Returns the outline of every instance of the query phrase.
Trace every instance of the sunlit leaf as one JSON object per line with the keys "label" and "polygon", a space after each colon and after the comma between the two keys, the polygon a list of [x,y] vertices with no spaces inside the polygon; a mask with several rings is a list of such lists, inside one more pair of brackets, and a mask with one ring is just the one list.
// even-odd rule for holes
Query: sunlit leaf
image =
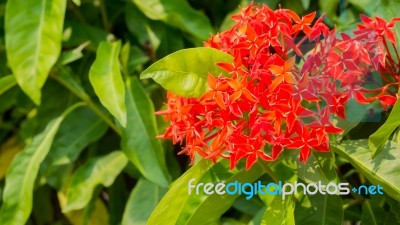
{"label": "sunlit leaf", "polygon": [[380,154],[373,158],[368,147],[368,140],[360,140],[344,141],[339,145],[333,146],[334,151],[349,161],[356,169],[373,183],[373,184],[382,186],[384,192],[400,202],[400,145],[394,142],[388,142],[383,148]]}
{"label": "sunlit leaf", "polygon": [[54,0],[50,1],[44,0],[9,0],[6,5],[5,26],[5,31],[6,47],[8,62],[15,77],[18,83],[22,89],[36,104],[40,104],[41,95],[40,91],[45,82],[50,70],[57,60],[61,49],[61,45],[62,31],[66,6],[66,0]]}
{"label": "sunlit leaf", "polygon": [[391,112],[389,116],[383,125],[379,127],[379,129],[369,137],[368,141],[368,145],[372,153],[372,157],[375,157],[382,151],[385,144],[388,140],[390,136],[396,129],[396,128],[400,126],[400,101],[397,101]]}
{"label": "sunlit leaf", "polygon": [[89,78],[96,94],[99,97],[100,101],[109,111],[121,124],[124,128],[126,126],[127,114],[126,116],[125,93],[124,82],[121,74],[119,62],[119,55],[121,46],[121,42],[107,43],[109,42],[102,42],[99,47],[96,55],[96,59],[89,72]]}
{"label": "sunlit leaf", "polygon": [[188,193],[190,187],[188,187],[190,180],[194,179],[191,184],[195,185],[202,183],[211,183],[215,184],[222,182],[226,184],[232,182],[236,181],[240,183],[253,182],[264,173],[263,169],[256,163],[248,172],[243,169],[239,170],[230,171],[228,163],[225,161],[215,164],[211,162],[202,160],[191,168],[177,180],[173,184],[149,218],[148,225],[180,224],[184,225],[215,224],[223,213],[230,207],[238,196],[229,194],[219,195],[215,193],[211,195],[206,195],[201,189],[196,195],[196,190],[191,189],[191,194]]}
{"label": "sunlit leaf", "polygon": [[153,64],[141,73],[141,79],[151,78],[162,86],[167,90],[171,91],[179,95],[187,97],[200,97],[207,89],[207,83],[208,73],[217,76],[224,72],[224,70],[216,65],[216,63],[225,62],[232,62],[233,57],[221,51],[210,48],[200,47],[202,48],[194,48],[181,50],[167,56]]}
{"label": "sunlit leaf", "polygon": [[110,186],[118,175],[126,165],[128,161],[124,153],[120,151],[115,151],[105,156],[93,158],[88,161],[80,167],[78,169],[75,173],[68,188],[67,197],[67,203],[63,209],[63,212],[67,212],[84,208],[90,201],[92,197],[95,188],[100,184],[106,187]]}
{"label": "sunlit leaf", "polygon": [[16,85],[16,81],[14,76],[10,75],[0,78],[0,95],[2,94],[13,87],[14,86]]}

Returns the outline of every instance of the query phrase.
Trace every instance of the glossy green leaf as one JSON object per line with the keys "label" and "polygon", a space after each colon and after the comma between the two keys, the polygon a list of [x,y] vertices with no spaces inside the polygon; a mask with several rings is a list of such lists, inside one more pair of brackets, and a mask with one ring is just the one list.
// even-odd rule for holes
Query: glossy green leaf
{"label": "glossy green leaf", "polygon": [[13,75],[7,75],[9,76],[1,77],[0,80],[0,95],[2,94],[13,87],[14,86],[16,85],[16,81]]}
{"label": "glossy green leaf", "polygon": [[121,74],[119,62],[119,55],[121,46],[121,42],[119,41],[114,43],[102,42],[100,45],[96,54],[96,59],[89,72],[89,78],[96,94],[99,97],[100,101],[108,110],[121,124],[124,128],[126,125],[127,119],[125,101],[125,93],[124,82]]}
{"label": "glossy green leaf", "polygon": [[213,31],[210,22],[206,16],[202,13],[192,8],[187,1],[183,0],[132,0],[143,13],[148,17],[153,20],[160,20],[170,25],[180,29],[193,35],[201,40],[207,40],[210,35]]}
{"label": "glossy green leaf", "polygon": [[377,156],[382,150],[385,144],[388,140],[390,136],[396,129],[396,128],[400,126],[400,101],[397,101],[392,110],[388,118],[382,126],[374,133],[369,137],[368,141],[368,145],[372,153],[373,158]]}
{"label": "glossy green leaf", "polygon": [[208,73],[217,76],[225,71],[222,68],[218,67],[216,63],[225,62],[232,62],[233,57],[221,51],[211,48],[202,47],[198,48],[195,48],[180,50],[165,57],[153,64],[141,73],[141,79],[151,78],[169,91],[171,91],[179,95],[187,97],[200,97],[207,89],[207,85]]}
{"label": "glossy green leaf", "polygon": [[321,152],[313,151],[309,158],[305,163],[301,162],[298,162],[298,176],[306,182],[309,183],[311,182],[316,183],[320,182],[325,185],[329,184],[330,182],[337,183],[339,180],[335,170],[335,161],[334,156],[332,152]]}
{"label": "glossy green leaf", "polygon": [[122,129],[122,134],[121,145],[123,150],[129,159],[143,175],[145,177],[149,180],[163,187],[168,187],[170,180],[164,156],[165,155],[160,141],[156,139],[157,131],[154,111],[154,107],[150,99],[146,94],[138,79],[132,78],[127,84],[126,98],[125,102],[126,102],[128,117],[128,122],[126,128]]}
{"label": "glossy green leaf", "polygon": [[63,208],[63,212],[67,212],[84,208],[90,201],[92,197],[94,190],[97,186],[101,184],[107,187],[111,185],[119,174],[127,164],[128,160],[123,152],[119,151],[114,151],[105,156],[93,158],[85,163],[80,167],[78,169],[73,176],[67,192],[67,205]]}
{"label": "glossy green leaf", "polygon": [[295,205],[293,201],[293,197],[291,196],[287,196],[284,200],[279,196],[273,200],[273,201],[271,205],[267,207],[262,219],[261,225],[277,224],[284,225],[294,225],[295,223],[294,212],[294,207]]}
{"label": "glossy green leaf", "polygon": [[166,192],[167,190],[161,187],[156,184],[144,179],[140,179],[131,193],[128,202],[127,202],[122,222],[122,225],[145,225],[150,215]]}
{"label": "glossy green leaf", "polygon": [[325,195],[317,194],[315,195],[309,195],[303,196],[302,200],[296,204],[295,211],[295,224],[318,225],[341,225],[343,221],[343,202],[341,197],[337,195]]}
{"label": "glossy green leaf", "polygon": [[400,126],[394,134],[392,140],[393,141],[399,144],[400,144]]}
{"label": "glossy green leaf", "polygon": [[61,123],[68,114],[77,107],[83,104],[76,104],[71,107],[60,116],[52,120],[46,127],[44,131],[34,137],[31,143],[26,146],[25,149],[14,158],[6,176],[6,183],[3,196],[3,203],[0,212],[0,220],[3,225],[16,225],[25,224],[32,210],[32,196],[35,182],[39,169],[40,165],[50,150],[52,143]]}
{"label": "glossy green leaf", "polygon": [[45,82],[50,70],[57,60],[61,49],[61,45],[62,31],[66,6],[66,0],[55,0],[51,1],[45,0],[32,0],[28,1],[22,0],[9,0],[6,5],[5,26],[5,31],[6,47],[8,62],[15,77],[18,83],[22,89],[36,104],[40,104],[41,95],[40,91]]}
{"label": "glossy green leaf", "polygon": [[372,159],[368,145],[368,140],[354,140],[352,141],[343,141],[340,145],[332,146],[335,152],[349,161],[354,167],[374,184],[382,186],[384,192],[400,202],[400,145],[394,142],[388,142],[384,147],[381,153]]}
{"label": "glossy green leaf", "polygon": [[78,6],[82,5],[81,4],[81,0],[72,0],[72,2],[73,2]]}
{"label": "glossy green leaf", "polygon": [[264,172],[259,163],[254,165],[249,171],[235,169],[234,171],[229,170],[229,164],[226,160],[215,164],[209,161],[203,160],[195,165],[173,183],[173,184],[149,218],[148,225],[165,225],[174,224],[191,225],[189,224],[197,225],[216,224],[220,217],[233,203],[237,196],[227,194],[219,195],[215,193],[211,195],[206,195],[201,188],[197,195],[195,189],[191,188],[191,195],[189,191],[188,183],[193,179],[192,184],[196,185],[200,183],[211,183],[216,184],[221,182],[226,184],[236,181],[240,183],[252,182],[261,176]]}

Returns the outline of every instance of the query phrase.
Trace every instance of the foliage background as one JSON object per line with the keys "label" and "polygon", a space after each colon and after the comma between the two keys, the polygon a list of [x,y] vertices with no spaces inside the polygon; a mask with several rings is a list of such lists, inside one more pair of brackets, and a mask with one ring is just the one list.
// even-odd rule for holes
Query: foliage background
{"label": "foliage background", "polygon": [[[249,1],[221,0],[75,0],[71,1],[21,0],[0,0],[0,207],[0,224],[97,224],[147,224],[178,224],[350,224],[360,221],[364,224],[400,224],[400,218],[400,146],[400,136],[398,130],[400,105],[396,105],[391,114],[391,128],[380,133],[379,141],[391,140],[376,158],[371,158],[366,139],[382,125],[390,112],[381,112],[382,121],[377,123],[357,122],[343,124],[347,132],[341,145],[328,154],[314,153],[306,164],[298,163],[295,154],[286,153],[279,162],[271,164],[258,164],[248,172],[241,170],[230,171],[224,161],[214,165],[202,160],[189,170],[187,157],[175,155],[181,147],[153,138],[162,133],[166,125],[153,111],[161,109],[166,92],[150,80],[139,81],[138,75],[152,63],[165,56],[180,49],[200,46],[210,35],[231,26],[230,15],[238,10],[237,5],[247,6]],[[267,196],[260,196],[249,201],[237,196],[187,196],[187,181],[192,178],[212,182],[237,180],[251,182],[258,179],[268,182],[277,180],[311,182],[346,181],[355,186],[363,184],[381,184],[387,194],[383,196],[350,195],[345,197],[333,196],[293,196],[284,201]],[[272,0],[263,2],[276,9],[279,4],[302,15],[315,10],[327,14],[326,23],[345,32],[354,27],[360,13],[382,16],[388,20],[400,13],[395,10],[400,7],[399,0],[342,0],[319,0],[283,1]],[[349,114],[364,116],[366,110],[353,107]],[[163,201],[156,207],[165,194]]]}

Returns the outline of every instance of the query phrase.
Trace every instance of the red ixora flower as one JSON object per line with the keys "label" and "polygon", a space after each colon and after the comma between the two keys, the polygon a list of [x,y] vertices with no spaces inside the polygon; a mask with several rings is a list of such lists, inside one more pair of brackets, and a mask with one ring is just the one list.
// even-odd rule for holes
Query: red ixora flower
{"label": "red ixora flower", "polygon": [[[361,15],[362,22],[352,36],[345,34],[338,37],[335,30],[331,30],[323,23],[321,17],[314,22],[316,12],[300,18],[295,12],[287,9],[272,10],[266,5],[251,5],[232,17],[237,23],[230,29],[212,36],[205,45],[231,54],[234,58],[234,63],[218,63],[230,76],[218,74],[209,74],[208,79],[209,90],[199,98],[187,98],[168,93],[168,110],[157,112],[171,122],[165,133],[159,137],[172,139],[174,143],[180,143],[183,147],[181,153],[188,154],[193,161],[196,154],[206,159],[216,161],[221,157],[229,160],[233,169],[241,158],[246,160],[247,170],[259,159],[270,161],[276,160],[284,149],[300,149],[299,160],[306,161],[312,151],[329,152],[329,134],[339,134],[343,131],[331,122],[332,115],[346,119],[345,106],[351,98],[364,105],[376,100],[381,102],[384,107],[393,105],[398,98],[395,94],[400,82],[399,70],[400,66],[393,31],[394,24],[400,20],[396,18],[389,22],[377,17],[373,19]],[[372,72],[380,75],[383,85],[368,89],[364,87],[368,84],[374,83]],[[315,46],[305,58],[300,50],[300,45],[306,41]],[[396,57],[388,49],[388,43],[392,44]],[[296,65],[298,60],[303,60],[302,68]]]}

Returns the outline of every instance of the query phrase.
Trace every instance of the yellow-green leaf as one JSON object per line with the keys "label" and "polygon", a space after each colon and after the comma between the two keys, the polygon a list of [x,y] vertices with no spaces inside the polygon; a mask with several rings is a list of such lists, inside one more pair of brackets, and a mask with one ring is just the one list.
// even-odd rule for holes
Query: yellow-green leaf
{"label": "yellow-green leaf", "polygon": [[207,89],[208,73],[217,76],[227,72],[218,66],[217,63],[226,62],[233,62],[232,56],[219,50],[211,48],[201,47],[197,48],[193,48],[181,50],[171,54],[161,59],[142,72],[141,79],[151,78],[165,88],[165,89],[175,93],[181,96],[190,97],[200,97]]}
{"label": "yellow-green leaf", "polygon": [[96,54],[96,59],[89,71],[89,78],[96,94],[99,97],[100,101],[108,110],[120,123],[124,128],[126,125],[127,119],[125,101],[125,88],[120,69],[119,60],[119,56],[121,45],[121,41],[112,43],[106,42],[102,42],[99,47]]}
{"label": "yellow-green leaf", "polygon": [[61,49],[62,32],[67,0],[63,0],[11,0],[7,1],[5,17],[5,35],[8,63],[20,87],[36,104],[40,104],[41,95],[40,91],[45,82],[50,70],[57,60]]}

